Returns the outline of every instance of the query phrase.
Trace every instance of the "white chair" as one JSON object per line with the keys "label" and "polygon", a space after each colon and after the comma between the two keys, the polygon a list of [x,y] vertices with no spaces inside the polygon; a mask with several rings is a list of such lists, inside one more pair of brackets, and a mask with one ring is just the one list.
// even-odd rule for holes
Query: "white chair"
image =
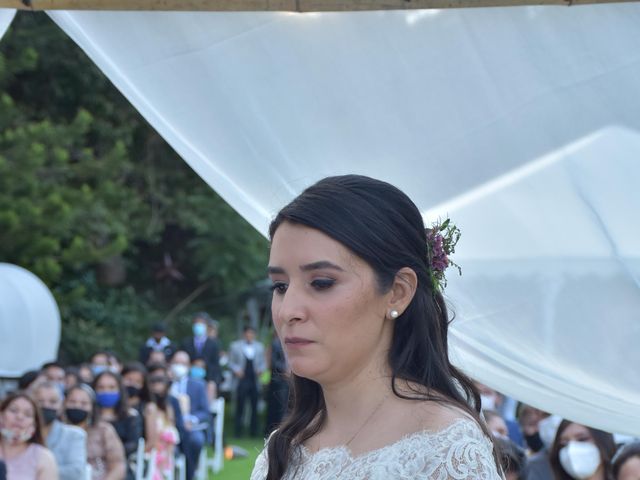
{"label": "white chair", "polygon": [[144,458],[145,440],[142,438],[140,438],[138,444],[136,455],[136,465],[135,480],[144,480]]}
{"label": "white chair", "polygon": [[[186,480],[186,457],[183,455],[185,454],[181,454],[176,458],[175,463],[175,470],[177,471],[178,475],[178,480]],[[174,478],[170,478],[169,480],[174,480]]]}
{"label": "white chair", "polygon": [[87,464],[86,467],[85,476],[86,474],[86,480],[92,480],[92,468],[90,464]]}
{"label": "white chair", "polygon": [[215,436],[214,445],[214,453],[211,465],[213,473],[216,474],[223,468],[224,456],[223,434],[224,426],[225,400],[223,397],[219,397],[212,402],[211,408],[211,412],[215,414],[214,427]]}
{"label": "white chair", "polygon": [[[152,480],[155,473],[156,459],[156,450],[152,449],[149,453],[145,453],[145,442],[143,438],[140,438],[138,444],[136,455],[136,465],[135,480]],[[145,466],[146,468],[146,476],[145,473]]]}
{"label": "white chair", "polygon": [[223,468],[224,454],[223,439],[224,419],[225,401],[223,397],[219,397],[211,402],[210,407],[210,411],[214,416],[214,447],[213,458],[208,458],[206,445],[202,450],[200,454],[196,476],[196,480],[206,480],[210,469],[215,475]]}

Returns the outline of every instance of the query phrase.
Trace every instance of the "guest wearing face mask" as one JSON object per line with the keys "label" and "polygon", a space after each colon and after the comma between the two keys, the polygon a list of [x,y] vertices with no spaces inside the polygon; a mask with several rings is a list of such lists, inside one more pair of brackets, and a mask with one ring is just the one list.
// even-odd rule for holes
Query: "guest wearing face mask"
{"label": "guest wearing face mask", "polygon": [[0,460],[5,461],[7,472],[7,479],[12,480],[32,479],[37,480],[54,480],[58,478],[57,466],[53,454],[44,445],[38,408],[34,401],[26,393],[15,393],[7,396],[0,405]]}
{"label": "guest wearing face mask", "polygon": [[189,377],[190,365],[189,355],[184,351],[177,351],[171,361],[171,372],[174,380],[171,386],[170,394],[179,400],[185,428],[188,432],[188,437],[183,448],[185,454],[187,466],[187,478],[191,479],[196,470],[200,453],[206,438],[205,431],[208,426],[209,416],[208,402],[205,383],[201,380]]}
{"label": "guest wearing face mask", "polygon": [[185,340],[182,346],[182,350],[186,352],[191,360],[200,359],[204,360],[206,368],[206,381],[215,383],[216,391],[214,397],[217,396],[217,389],[222,380],[222,374],[220,366],[220,347],[217,338],[208,336],[208,324],[212,322],[211,317],[205,312],[199,312],[193,318],[192,326],[193,336]]}
{"label": "guest wearing face mask", "polygon": [[52,452],[56,460],[60,480],[76,480],[83,477],[86,471],[86,433],[82,429],[62,423],[58,418],[62,413],[63,398],[60,394],[58,383],[46,382],[35,388],[34,398],[39,406],[43,421],[42,433],[48,447]]}
{"label": "guest wearing face mask", "polygon": [[[129,408],[127,400],[127,395],[122,383],[121,375],[108,371],[100,373],[95,379],[93,387],[96,394],[99,415],[101,419],[110,423],[115,429],[125,449],[125,457],[129,458],[135,455],[143,430],[143,419],[135,409]],[[127,478],[132,479],[134,475],[132,470],[127,468]]]}
{"label": "guest wearing face mask", "polygon": [[[480,395],[482,411],[488,410],[497,412],[503,420],[507,428],[509,438],[520,447],[525,447],[525,443],[520,426],[517,421],[513,420],[513,414],[512,409],[505,408],[505,396],[488,386],[476,381],[474,383]],[[507,414],[508,412],[511,416],[511,419]]]}
{"label": "guest wearing face mask", "polygon": [[105,351],[98,351],[92,355],[91,360],[91,372],[94,379],[101,373],[105,371],[109,370],[110,364],[109,357],[109,353]]}
{"label": "guest wearing face mask", "polygon": [[611,465],[611,460],[615,451],[615,443],[611,434],[576,423],[564,419],[559,425],[555,439],[549,455],[551,465],[555,480],[613,480]]}
{"label": "guest wearing face mask", "polygon": [[87,434],[87,459],[92,468],[92,480],[124,480],[126,473],[126,466],[123,445],[114,428],[110,423],[100,420],[94,390],[85,384],[81,384],[68,390],[64,404],[65,408],[65,417],[67,422],[84,429]]}
{"label": "guest wearing face mask", "polygon": [[145,440],[145,447],[146,451],[151,451],[157,440],[157,425],[158,409],[156,403],[151,399],[151,395],[147,379],[147,369],[140,362],[132,362],[124,366],[122,372],[122,383],[127,393],[128,403],[128,408],[136,410],[143,419],[143,436]]}
{"label": "guest wearing face mask", "polygon": [[517,411],[517,418],[525,435],[525,439],[529,448],[528,471],[528,480],[553,480],[553,475],[549,458],[549,451],[553,443],[556,434],[557,428],[562,419],[555,415],[551,415],[534,407],[524,404],[519,404]]}
{"label": "guest wearing face mask", "polygon": [[612,460],[612,469],[614,480],[640,480],[640,442],[634,442],[622,446],[618,449]]}
{"label": "guest wearing face mask", "polygon": [[152,352],[162,352],[166,358],[170,358],[175,351],[175,347],[171,341],[166,335],[166,329],[163,323],[158,323],[153,326],[151,334],[147,339],[140,349],[139,354],[139,359],[142,364],[149,362],[149,357]]}

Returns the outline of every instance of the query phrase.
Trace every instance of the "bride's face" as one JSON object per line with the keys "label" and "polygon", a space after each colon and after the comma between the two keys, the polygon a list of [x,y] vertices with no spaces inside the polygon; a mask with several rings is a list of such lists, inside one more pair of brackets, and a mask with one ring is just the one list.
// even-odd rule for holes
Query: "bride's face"
{"label": "bride's face", "polygon": [[272,315],[276,330],[284,348],[292,370],[297,375],[311,379],[325,385],[348,381],[366,369],[384,369],[393,327],[386,318],[389,294],[380,294],[373,270],[362,260],[341,244],[318,230],[285,222],[278,227],[272,241],[269,264],[269,273],[273,287]]}

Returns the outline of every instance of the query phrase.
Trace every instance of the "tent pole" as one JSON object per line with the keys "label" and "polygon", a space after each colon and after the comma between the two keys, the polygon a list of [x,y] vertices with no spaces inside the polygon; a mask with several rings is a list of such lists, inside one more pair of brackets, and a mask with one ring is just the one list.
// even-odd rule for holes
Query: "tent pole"
{"label": "tent pole", "polygon": [[640,0],[0,0],[0,8],[15,8],[23,10],[115,10],[138,11],[277,11],[300,12],[346,11],[387,10],[462,8],[475,7],[496,7],[534,5],[551,5],[570,6],[591,4],[635,2]]}

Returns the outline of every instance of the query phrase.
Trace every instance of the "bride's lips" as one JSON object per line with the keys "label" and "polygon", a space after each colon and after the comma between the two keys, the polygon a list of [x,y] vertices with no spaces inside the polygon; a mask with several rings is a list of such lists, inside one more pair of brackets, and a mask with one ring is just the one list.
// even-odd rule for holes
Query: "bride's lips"
{"label": "bride's lips", "polygon": [[306,346],[311,344],[315,342],[312,341],[301,337],[286,337],[285,340],[286,347],[295,348]]}

